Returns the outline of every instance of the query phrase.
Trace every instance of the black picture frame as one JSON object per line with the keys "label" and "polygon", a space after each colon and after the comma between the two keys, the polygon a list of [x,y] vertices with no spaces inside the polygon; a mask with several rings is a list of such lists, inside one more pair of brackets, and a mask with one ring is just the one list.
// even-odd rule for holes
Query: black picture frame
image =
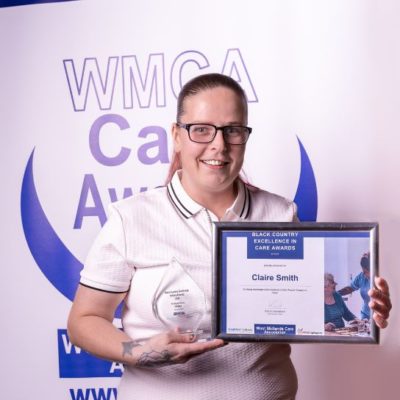
{"label": "black picture frame", "polygon": [[[249,222],[213,222],[213,272],[212,337],[229,342],[293,342],[360,343],[379,344],[379,330],[371,317],[368,322],[350,325],[330,331],[325,331],[326,299],[329,283],[327,275],[329,268],[336,268],[335,273],[345,275],[351,269],[357,268],[362,274],[361,260],[369,253],[370,286],[372,286],[379,267],[379,224],[374,222],[358,223],[327,223],[323,222],[301,223]],[[247,263],[255,265],[255,270],[260,269],[259,259],[265,270],[276,271],[278,266],[284,271],[300,265],[296,260],[305,260],[299,252],[313,253],[315,247],[323,248],[324,263],[323,267],[324,279],[323,286],[324,330],[309,331],[299,328],[299,324],[277,323],[280,319],[279,313],[304,314],[304,319],[314,315],[319,316],[314,323],[320,327],[321,303],[321,288],[316,284],[297,290],[295,282],[290,291],[305,291],[309,303],[296,302],[288,308],[279,304],[280,309],[262,309],[264,299],[269,301],[277,284],[275,277],[298,278],[297,275],[263,274],[253,273],[251,277],[269,278],[275,281],[249,282],[235,276],[247,273]],[[290,284],[284,281],[275,294],[284,293]],[[273,240],[267,241],[268,232],[270,238],[286,238],[290,241],[281,241],[275,246]],[[280,297],[290,302],[297,299],[286,293]],[[358,260],[356,268],[350,261],[344,267],[341,260]],[[355,290],[351,295],[354,299],[363,302],[359,293]],[[314,303],[310,288],[319,293]],[[256,237],[264,238],[256,250]],[[255,311],[258,321],[253,321],[249,315]],[[361,321],[357,310],[350,310]],[[335,306],[343,302],[336,296]],[[318,273],[320,278],[322,268],[318,263]],[[307,276],[313,279],[313,272],[307,272]],[[260,319],[258,312],[261,314],[267,312],[265,316]],[[296,234],[296,242],[289,234]],[[339,255],[347,250],[347,257]],[[252,256],[257,257],[256,266],[253,261]],[[312,305],[305,311],[304,304]],[[240,243],[241,251],[237,249],[236,243]],[[301,300],[301,294],[292,294]],[[241,254],[238,262],[237,250]],[[236,267],[235,274],[231,273]]]}

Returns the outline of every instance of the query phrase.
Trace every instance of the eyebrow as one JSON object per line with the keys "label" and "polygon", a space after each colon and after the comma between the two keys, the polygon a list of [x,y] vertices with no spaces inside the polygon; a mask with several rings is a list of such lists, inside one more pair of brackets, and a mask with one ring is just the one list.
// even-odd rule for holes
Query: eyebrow
{"label": "eyebrow", "polygon": [[[244,126],[248,123],[235,121],[233,122],[228,122],[220,126],[224,126],[237,125]],[[189,123],[192,124],[205,124],[217,126],[215,123],[209,122],[200,121],[197,121]]]}

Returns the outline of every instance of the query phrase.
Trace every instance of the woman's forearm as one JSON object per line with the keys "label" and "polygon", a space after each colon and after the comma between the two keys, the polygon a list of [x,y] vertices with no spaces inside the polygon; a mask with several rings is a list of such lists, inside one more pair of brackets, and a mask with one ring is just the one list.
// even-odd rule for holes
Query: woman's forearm
{"label": "woman's forearm", "polygon": [[68,321],[68,331],[71,342],[86,351],[98,357],[138,367],[158,367],[185,362],[194,356],[223,346],[225,342],[217,339],[202,343],[196,342],[196,336],[190,333],[180,333],[176,331],[169,331],[154,336],[143,343],[139,343],[131,339],[127,334],[116,327],[112,323],[115,310],[124,297],[124,294],[110,294],[81,286],[78,290]]}
{"label": "woman's forearm", "polygon": [[347,286],[343,288],[339,290],[338,289],[338,293],[342,296],[344,296],[352,293],[355,290],[352,287],[348,286]]}
{"label": "woman's forearm", "polygon": [[125,333],[113,325],[110,321],[98,316],[82,316],[75,318],[71,316],[68,323],[68,334],[71,342],[84,350],[97,357],[130,365],[135,364],[139,356],[134,350],[139,344],[135,342]]}

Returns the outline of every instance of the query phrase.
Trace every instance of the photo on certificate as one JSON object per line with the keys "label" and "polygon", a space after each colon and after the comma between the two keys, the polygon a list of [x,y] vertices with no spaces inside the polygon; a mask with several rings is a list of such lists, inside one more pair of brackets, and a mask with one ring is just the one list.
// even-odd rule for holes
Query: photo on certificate
{"label": "photo on certificate", "polygon": [[368,293],[378,269],[378,223],[304,223],[216,222],[213,226],[213,287],[212,336],[228,341],[321,342],[379,343],[379,331],[371,317]]}

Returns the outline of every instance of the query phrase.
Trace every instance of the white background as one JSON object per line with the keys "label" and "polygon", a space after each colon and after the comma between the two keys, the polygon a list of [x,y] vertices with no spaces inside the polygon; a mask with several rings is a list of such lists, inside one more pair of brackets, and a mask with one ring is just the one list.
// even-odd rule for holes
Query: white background
{"label": "white background", "polygon": [[[138,132],[143,126],[160,125],[168,129],[175,116],[175,100],[168,84],[166,93],[167,107],[125,110],[121,108],[120,94],[111,112],[124,116],[132,126],[125,136],[118,136],[125,146],[133,149],[130,161],[117,168],[104,167],[94,160],[88,149],[88,132],[94,120],[105,113],[92,102],[85,112],[74,113],[62,63],[63,59],[73,59],[80,68],[85,57],[95,57],[105,65],[109,56],[136,55],[145,68],[150,53],[164,53],[167,84],[173,60],[183,51],[196,50],[206,55],[211,65],[201,72],[220,72],[228,49],[239,47],[260,102],[250,104],[250,124],[254,129],[247,151],[246,172],[255,184],[293,199],[296,190],[299,172],[298,135],[305,147],[314,169],[318,190],[318,221],[378,221],[380,225],[380,271],[390,283],[393,305],[389,328],[381,333],[381,346],[309,344],[293,346],[293,358],[299,377],[299,400],[322,399],[393,399],[397,397],[400,365],[398,302],[399,297],[400,165],[399,155],[400,29],[398,21],[400,6],[396,0],[279,1],[151,1],[96,1],[72,2],[0,9],[0,148],[3,215],[1,227],[1,249],[3,272],[1,283],[1,352],[3,359],[1,397],[9,399],[70,399],[69,388],[88,387],[115,387],[117,379],[58,379],[56,329],[65,328],[70,302],[51,285],[33,260],[23,234],[19,207],[22,176],[31,151],[36,146],[34,175],[40,201],[54,229],[74,255],[82,261],[99,227],[97,219],[85,219],[82,230],[73,230],[73,226],[84,173],[93,173],[102,197],[107,204],[107,188],[154,186],[163,183],[167,165],[143,166],[134,158],[139,145]],[[189,76],[198,72],[191,64],[185,73]]]}
{"label": "white background", "polygon": [[[294,324],[297,329],[302,329],[306,332],[319,332],[323,335],[324,327],[324,292],[322,284],[324,271],[324,238],[306,238],[298,240],[297,246],[303,246],[304,256],[302,260],[297,259],[289,260],[279,258],[275,259],[268,259],[269,251],[257,251],[251,237],[227,237],[226,242],[226,288],[226,331],[233,334],[244,333],[254,333],[255,328],[254,324]],[[253,248],[254,253],[258,254],[261,258],[248,258],[248,241]],[[297,281],[277,281],[278,274],[284,277],[297,277]],[[253,279],[254,275],[272,278],[272,280]],[[241,327],[242,331],[234,330]],[[262,259],[264,254],[267,259]],[[265,262],[271,263],[265,266]],[[286,250],[286,254],[291,252]],[[294,291],[298,289],[303,291]],[[274,240],[271,235],[270,239]]]}

